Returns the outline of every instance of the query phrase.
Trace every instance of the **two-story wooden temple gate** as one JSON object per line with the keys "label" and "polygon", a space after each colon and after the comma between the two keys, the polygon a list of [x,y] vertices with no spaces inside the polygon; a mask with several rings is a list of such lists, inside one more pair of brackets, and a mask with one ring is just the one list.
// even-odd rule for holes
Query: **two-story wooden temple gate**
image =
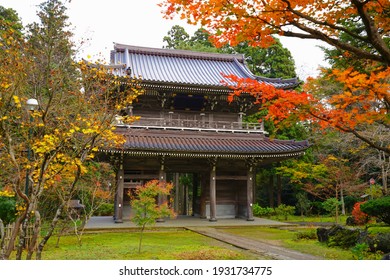
{"label": "two-story wooden temple gate", "polygon": [[[252,78],[279,88],[293,88],[298,84],[296,79],[271,79],[255,76],[246,68],[243,56],[237,55],[215,54],[186,51],[155,49],[116,44],[111,54],[113,72],[118,75],[126,71],[136,77],[142,76],[142,85],[146,91],[137,102],[128,107],[126,114],[141,116],[140,120],[128,125],[118,123],[117,132],[126,136],[126,142],[121,149],[107,148],[101,150],[105,155],[115,159],[117,171],[117,179],[114,222],[123,222],[123,205],[128,202],[127,193],[137,186],[149,180],[156,179],[163,181],[171,180],[177,183],[177,174],[186,173],[192,174],[193,182],[192,214],[213,221],[223,217],[244,217],[249,220],[253,220],[252,208],[254,193],[255,170],[263,165],[302,155],[309,145],[306,141],[285,141],[268,139],[262,123],[250,124],[243,122],[243,116],[257,111],[250,96],[242,95],[229,104],[226,99],[231,90],[221,82],[224,78],[224,74],[233,74],[240,77]],[[183,200],[183,196],[176,194],[175,199]]]}

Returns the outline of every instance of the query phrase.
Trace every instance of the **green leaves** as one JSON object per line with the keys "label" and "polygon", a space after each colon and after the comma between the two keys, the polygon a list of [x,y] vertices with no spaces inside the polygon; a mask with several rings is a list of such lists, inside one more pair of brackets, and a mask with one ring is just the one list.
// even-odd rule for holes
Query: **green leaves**
{"label": "green leaves", "polygon": [[167,196],[170,192],[173,187],[172,183],[160,182],[156,180],[153,180],[148,182],[144,185],[137,188],[136,194],[131,203],[132,208],[136,214],[132,219],[133,222],[139,226],[142,227],[155,224],[157,218],[164,217],[174,217],[175,215],[173,211],[170,209],[167,200],[160,204],[158,202],[158,196]]}

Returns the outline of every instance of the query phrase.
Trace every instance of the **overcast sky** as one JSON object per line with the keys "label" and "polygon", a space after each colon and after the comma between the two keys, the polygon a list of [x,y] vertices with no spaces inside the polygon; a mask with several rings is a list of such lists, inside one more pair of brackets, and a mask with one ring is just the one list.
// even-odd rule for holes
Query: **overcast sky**
{"label": "overcast sky", "polygon": [[[185,21],[175,20],[164,20],[160,9],[157,5],[162,0],[97,0],[93,1],[81,0],[73,0],[67,4],[69,20],[73,28],[76,42],[87,41],[89,43],[84,43],[81,51],[80,56],[84,58],[91,56],[93,60],[100,58],[107,60],[109,59],[109,53],[113,46],[113,42],[131,45],[161,48],[164,44],[162,39],[173,26],[177,24],[183,26],[191,36],[197,27],[187,25]],[[318,65],[322,63],[323,55],[316,42],[307,40],[288,38],[283,38],[282,42],[291,52],[294,58],[298,74],[301,79],[305,79],[309,75],[315,75]],[[44,0],[0,0],[0,5],[6,8],[12,8],[16,10],[24,25],[39,20],[36,15],[37,7]]]}

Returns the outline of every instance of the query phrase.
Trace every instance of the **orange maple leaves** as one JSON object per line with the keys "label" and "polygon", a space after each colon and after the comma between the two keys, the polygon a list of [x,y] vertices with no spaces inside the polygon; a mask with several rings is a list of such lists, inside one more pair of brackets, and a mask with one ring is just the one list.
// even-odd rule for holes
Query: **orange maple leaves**
{"label": "orange maple leaves", "polygon": [[387,107],[389,103],[390,85],[390,66],[382,71],[376,72],[374,71],[368,74],[359,72],[351,68],[342,71],[335,69],[332,73],[332,77],[343,85],[343,90],[339,93],[335,94],[329,98],[328,103],[333,106],[332,114],[334,126],[341,127],[345,127],[352,130],[357,126],[361,124],[371,124],[375,122],[382,123],[388,123]]}
{"label": "orange maple leaves", "polygon": [[307,38],[314,38],[320,34],[331,37],[336,36],[343,30],[338,23],[345,19],[351,19],[359,13],[358,8],[364,5],[367,11],[375,11],[375,24],[385,32],[389,30],[390,22],[383,12],[389,9],[389,4],[388,0],[365,1],[365,3],[355,0],[346,3],[334,0],[323,1],[311,0],[270,0],[266,1],[256,0],[210,0],[206,1],[200,0],[163,0],[160,5],[166,18],[172,18],[179,15],[181,19],[185,19],[190,23],[195,24],[199,23],[212,34],[212,38],[217,47],[227,43],[234,45],[242,41],[250,41],[253,45],[266,46],[272,41],[271,34],[280,34],[292,32],[292,27],[299,29],[300,35]]}
{"label": "orange maple leaves", "polygon": [[389,97],[390,87],[390,67],[385,70],[377,73],[373,72],[369,74],[360,73],[350,68],[343,71],[335,69],[329,77],[343,85],[332,95],[324,97],[316,97],[315,93],[318,91],[317,84],[317,80],[309,81],[306,87],[307,91],[300,92],[293,90],[288,90],[278,89],[264,82],[246,78],[247,79],[239,78],[233,75],[225,77],[236,85],[230,87],[234,92],[227,98],[231,103],[235,97],[245,93],[249,94],[255,98],[255,103],[260,104],[260,108],[268,111],[267,119],[271,119],[277,123],[284,121],[308,121],[312,123],[317,123],[321,128],[332,127],[343,131],[350,132],[354,130],[360,125],[365,125],[375,123],[389,123],[387,112],[386,101]]}
{"label": "orange maple leaves", "polygon": [[264,82],[255,80],[248,78],[242,78],[232,75],[227,75],[226,78],[235,84],[235,86],[230,86],[233,91],[231,95],[228,97],[228,101],[232,102],[235,96],[239,96],[243,93],[247,93],[255,98],[255,103],[260,105],[261,109],[264,109],[268,111],[267,118],[274,120],[276,122],[282,121],[290,117],[295,112],[301,108],[307,107],[311,103],[314,98],[313,96],[304,92],[299,92],[292,90],[285,90],[276,88],[273,86]]}

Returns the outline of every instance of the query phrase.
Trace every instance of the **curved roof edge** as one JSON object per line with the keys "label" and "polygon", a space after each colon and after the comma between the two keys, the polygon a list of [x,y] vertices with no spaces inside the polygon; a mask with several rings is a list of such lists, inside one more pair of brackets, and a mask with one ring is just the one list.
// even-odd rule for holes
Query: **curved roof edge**
{"label": "curved roof edge", "polygon": [[236,61],[236,63],[241,69],[244,72],[252,79],[263,82],[268,83],[274,84],[281,83],[289,84],[291,86],[288,88],[293,88],[299,85],[299,80],[297,77],[293,78],[286,78],[288,79],[280,78],[270,78],[262,76],[255,75],[249,70],[247,66],[243,64],[239,61]]}
{"label": "curved roof edge", "polygon": [[221,53],[203,52],[187,50],[171,49],[155,48],[138,46],[122,44],[118,43],[114,43],[114,50],[124,51],[127,49],[130,53],[149,54],[165,56],[177,57],[196,58],[215,60],[221,60],[230,61],[237,60],[241,63],[245,61],[244,55],[240,54],[227,54]]}
{"label": "curved roof edge", "polygon": [[[153,83],[160,82],[166,84],[171,84],[197,86],[212,86],[222,88],[228,87],[220,82],[225,79],[223,75],[235,75],[241,78],[248,78],[283,89],[292,89],[298,86],[300,82],[297,78],[284,79],[282,78],[269,78],[253,74],[247,66],[243,54],[230,54],[185,50],[154,48],[114,43],[114,50],[111,51],[111,64],[118,66],[118,62],[124,62],[131,70],[134,75],[142,77],[146,83]],[[125,53],[122,56],[116,57],[117,53]],[[194,77],[194,73],[201,73],[201,74]]]}

